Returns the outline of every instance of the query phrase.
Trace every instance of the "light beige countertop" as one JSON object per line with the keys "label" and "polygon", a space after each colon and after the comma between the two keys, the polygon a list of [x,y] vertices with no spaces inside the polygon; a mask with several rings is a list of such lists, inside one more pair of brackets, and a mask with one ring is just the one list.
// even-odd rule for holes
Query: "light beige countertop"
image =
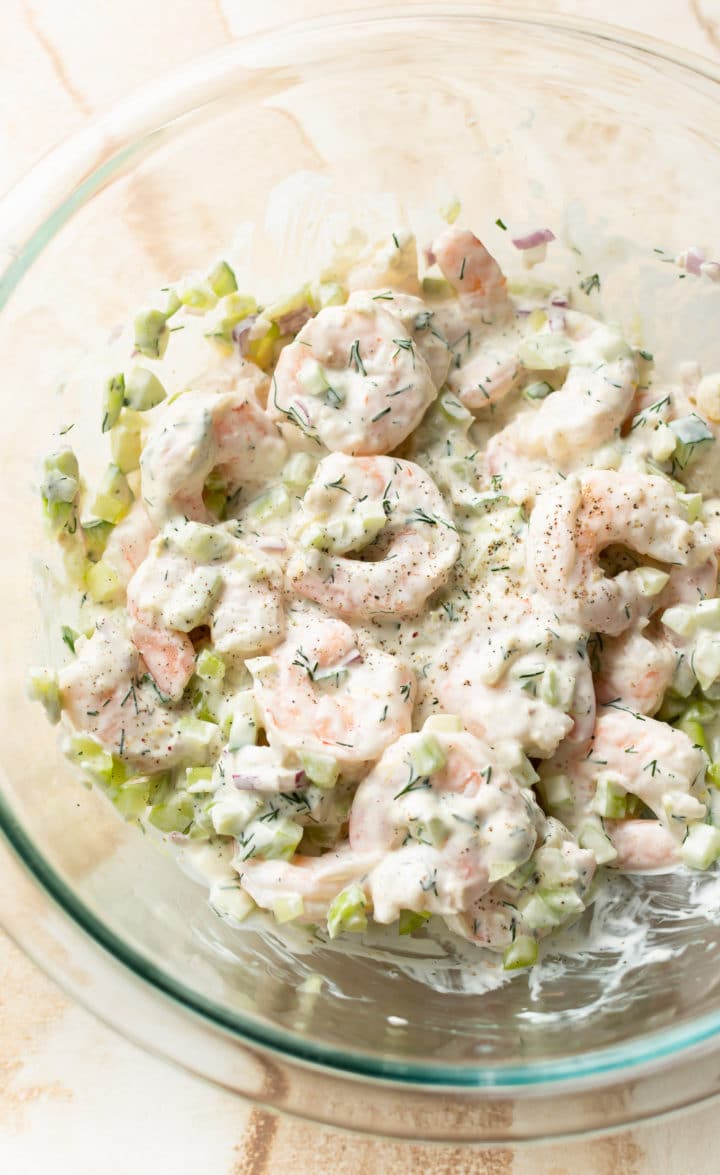
{"label": "light beige countertop", "polygon": [[[712,1106],[609,1138],[520,1149],[468,1150],[424,1147],[354,1138],[273,1116],[146,1055],[67,1000],[0,932],[0,1172],[4,1175],[33,1175],[47,1168],[58,1175],[153,1175],[165,1171],[178,1175],[312,1175],[380,1175],[418,1171],[430,1175],[685,1175],[709,1175],[719,1170],[720,1110]],[[264,4],[233,0],[4,0],[0,5],[0,193],[13,184],[43,153],[141,82],[243,34],[297,18],[352,7],[387,8],[387,0],[273,0]],[[602,20],[644,32],[720,60],[720,0],[543,0],[542,10]],[[529,6],[504,0],[505,9]]]}

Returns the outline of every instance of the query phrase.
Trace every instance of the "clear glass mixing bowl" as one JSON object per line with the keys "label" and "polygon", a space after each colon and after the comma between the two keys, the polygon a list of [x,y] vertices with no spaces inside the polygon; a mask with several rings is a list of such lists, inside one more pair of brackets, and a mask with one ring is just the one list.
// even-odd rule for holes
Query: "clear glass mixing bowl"
{"label": "clear glass mixing bowl", "polygon": [[[607,949],[547,970],[539,987],[524,976],[482,995],[445,959],[441,992],[411,976],[407,957],[318,952],[296,960],[256,934],[231,931],[207,907],[205,893],[112,811],[101,795],[81,789],[57,752],[56,733],[24,698],[25,669],[57,641],[58,608],[36,606],[31,558],[42,558],[43,538],[32,470],[53,426],[96,413],[93,387],[73,375],[149,290],[234,246],[251,289],[287,291],[313,273],[339,230],[355,223],[372,236],[410,223],[424,240],[438,226],[437,208],[457,194],[465,222],[477,228],[503,262],[511,261],[507,237],[495,223],[563,229],[556,262],[573,283],[598,271],[607,310],[644,335],[645,345],[670,360],[691,356],[720,367],[713,321],[719,305],[707,282],[683,282],[657,251],[714,241],[720,185],[720,80],[714,68],[654,42],[630,43],[609,30],[445,5],[326,20],[250,38],[147,88],[49,156],[0,206],[0,353],[3,367],[0,489],[3,655],[0,677],[0,909],[5,927],[54,978],[103,1018],[146,1047],[265,1104],[338,1125],[395,1136],[475,1141],[521,1139],[609,1127],[692,1103],[720,1090],[720,930],[711,917],[672,922],[679,882],[658,880],[645,946],[618,937],[616,953]],[[309,969],[327,978],[319,994],[299,988]]]}

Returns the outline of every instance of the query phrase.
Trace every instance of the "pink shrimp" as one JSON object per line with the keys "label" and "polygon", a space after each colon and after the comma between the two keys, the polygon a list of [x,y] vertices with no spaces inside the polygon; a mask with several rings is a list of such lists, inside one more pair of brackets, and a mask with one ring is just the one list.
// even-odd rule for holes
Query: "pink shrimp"
{"label": "pink shrimp", "polygon": [[605,820],[603,826],[618,856],[608,864],[613,868],[625,872],[666,872],[675,868],[680,861],[680,843],[664,823],[654,820],[626,819],[624,820]]}
{"label": "pink shrimp", "polygon": [[498,264],[480,240],[471,231],[452,226],[444,230],[432,244],[432,252],[446,279],[454,288],[460,297],[477,309],[496,310],[507,313],[510,307],[507,290],[507,281]]}
{"label": "pink shrimp", "polygon": [[676,665],[676,655],[669,642],[656,633],[651,638],[643,631],[631,629],[617,637],[604,637],[601,641],[599,653],[600,668],[595,677],[596,694],[599,703],[619,702],[633,712],[643,715],[652,715],[660,708],[665,694],[671,683]]}
{"label": "pink shrimp", "polygon": [[152,539],[156,536],[157,530],[150,518],[141,499],[136,499],[127,515],[115,526],[110,534],[103,555],[103,561],[108,563],[116,572],[121,585],[126,587],[135,572],[146,556]]}
{"label": "pink shrimp", "polygon": [[294,856],[290,861],[278,860],[243,859],[241,852],[236,856],[234,866],[240,877],[241,886],[261,908],[272,910],[278,901],[291,896],[302,899],[302,909],[296,920],[305,923],[322,923],[326,918],[333,899],[347,886],[354,883],[365,889],[368,872],[377,862],[379,854],[372,852],[355,852],[345,843],[319,857]]}

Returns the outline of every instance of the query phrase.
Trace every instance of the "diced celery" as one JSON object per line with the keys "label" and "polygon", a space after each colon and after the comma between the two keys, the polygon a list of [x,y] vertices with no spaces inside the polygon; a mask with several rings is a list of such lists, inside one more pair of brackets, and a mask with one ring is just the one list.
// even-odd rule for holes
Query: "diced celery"
{"label": "diced celery", "polygon": [[535,930],[550,930],[558,924],[558,918],[539,892],[534,892],[524,897],[518,905],[518,911],[526,925]]}
{"label": "diced celery", "polygon": [[518,349],[518,359],[530,371],[550,371],[568,366],[572,359],[572,345],[566,336],[560,332],[554,333],[542,332],[526,338],[522,341]]}
{"label": "diced celery", "polygon": [[201,679],[212,681],[222,681],[225,675],[226,667],[224,660],[212,649],[206,647],[199,653],[196,664],[196,673]]}
{"label": "diced celery", "polygon": [[556,665],[551,663],[545,669],[540,679],[538,693],[541,700],[550,706],[558,707],[567,712],[573,701],[575,686],[575,681],[571,674],[561,671]]}
{"label": "diced celery", "polygon": [[308,357],[301,365],[298,371],[297,378],[307,394],[315,396],[323,395],[330,385],[322,366],[313,357]]}
{"label": "diced celery", "polygon": [[120,373],[112,376],[106,381],[103,393],[102,406],[103,413],[102,420],[102,433],[106,432],[113,428],[119,417],[124,403],[125,391],[124,375]]}
{"label": "diced celery", "polygon": [[564,774],[542,777],[540,787],[546,806],[550,809],[571,805],[573,801],[572,783],[569,777]]}
{"label": "diced celery", "polygon": [[230,728],[227,738],[228,749],[232,751],[242,747],[255,744],[257,737],[257,726],[255,714],[255,705],[254,692],[250,690],[244,690],[234,695],[232,703],[232,719]]}
{"label": "diced celery", "polygon": [[463,424],[471,424],[474,418],[473,415],[457,397],[449,392],[445,392],[440,395],[438,402],[439,411],[452,423]]}
{"label": "diced celery", "polygon": [[294,854],[303,834],[303,827],[286,817],[282,817],[273,823],[272,828],[264,825],[265,829],[272,833],[271,837],[267,843],[261,847],[261,855],[266,859],[282,859],[289,860]]}
{"label": "diced celery", "polygon": [[54,725],[59,721],[61,714],[61,704],[57,674],[49,668],[39,667],[30,670],[28,676],[28,693],[31,700],[40,702],[45,709],[48,719]]}
{"label": "diced celery", "polygon": [[281,924],[295,920],[303,915],[304,911],[304,904],[302,896],[297,893],[290,893],[277,898],[273,903],[272,910],[276,921]]}
{"label": "diced celery", "polygon": [[683,507],[687,517],[687,521],[691,524],[698,520],[702,511],[703,498],[701,493],[693,492],[681,492],[676,493],[678,500]]}
{"label": "diced celery", "polygon": [[709,753],[707,739],[704,727],[696,718],[689,717],[687,711],[675,724],[676,728],[684,732],[695,746],[699,747],[707,753]]}
{"label": "diced celery", "polygon": [[720,636],[707,631],[701,631],[692,657],[692,668],[702,690],[706,690],[720,678]]}
{"label": "diced celery", "polygon": [[198,564],[211,564],[225,560],[232,554],[233,546],[230,537],[218,528],[198,522],[188,522],[174,537],[175,544],[180,551]]}
{"label": "diced celery", "polygon": [[547,312],[543,309],[538,307],[532,310],[528,318],[528,324],[532,330],[537,332],[541,331],[548,321],[548,317]]}
{"label": "diced celery", "polygon": [[400,935],[411,935],[418,929],[424,925],[431,917],[430,913],[407,910],[401,910],[399,918],[398,929]]}
{"label": "diced celery", "polygon": [[218,729],[216,725],[191,716],[183,716],[179,721],[178,726],[187,756],[194,758],[204,758],[217,737]]}
{"label": "diced celery", "polygon": [[321,282],[313,292],[313,299],[318,308],[324,308],[328,306],[341,305],[347,301],[347,294],[344,288],[339,284],[335,282]]}
{"label": "diced celery", "polygon": [[202,279],[190,279],[181,283],[178,292],[181,303],[188,310],[199,313],[204,313],[210,310],[217,304],[218,296],[209,281]]}
{"label": "diced celery", "polygon": [[217,307],[218,319],[215,329],[210,332],[210,336],[220,342],[228,344],[232,343],[232,333],[234,328],[246,319],[256,314],[258,309],[255,299],[251,296],[241,294],[237,292],[232,292],[222,298]]}
{"label": "diced celery", "polygon": [[136,349],[150,358],[158,358],[162,357],[167,347],[169,336],[169,330],[167,323],[168,313],[154,308],[139,310],[134,319],[134,341]]}
{"label": "diced celery", "polygon": [[677,440],[673,457],[675,463],[682,471],[686,468],[700,447],[714,441],[714,435],[704,420],[698,414],[693,413],[688,416],[669,422],[669,427],[675,434]]}
{"label": "diced celery", "polygon": [[101,558],[113,528],[112,523],[99,519],[93,519],[81,525],[87,558],[92,562],[98,562]]}
{"label": "diced celery", "polygon": [[319,753],[313,754],[302,752],[299,756],[305,774],[310,781],[321,788],[328,789],[334,787],[339,775],[339,766],[336,759],[329,755]]}
{"label": "diced celery", "polygon": [[461,212],[461,203],[458,197],[454,197],[446,204],[439,209],[440,216],[449,224],[454,224]]}
{"label": "diced celery", "polygon": [[263,522],[273,517],[287,513],[290,506],[290,498],[287,490],[284,485],[275,485],[258,496],[249,504],[247,513],[255,522]]}
{"label": "diced celery", "polygon": [[626,793],[605,776],[601,776],[597,782],[596,790],[592,803],[592,810],[602,817],[607,818],[620,819],[626,816],[627,802]]}
{"label": "diced celery", "polygon": [[116,465],[110,465],[101,479],[92,508],[93,513],[101,520],[114,524],[118,522],[127,514],[134,499],[133,494],[125,476]]}
{"label": "diced celery", "polygon": [[177,832],[185,832],[192,822],[194,813],[194,803],[192,797],[185,792],[179,791],[170,796],[163,802],[153,805],[148,814],[148,820],[155,827],[164,833]]}
{"label": "diced celery", "polygon": [[257,907],[251,897],[238,884],[216,884],[212,886],[209,898],[209,903],[212,909],[221,917],[230,919],[235,922],[242,922]]}
{"label": "diced celery", "polygon": [[418,776],[428,776],[439,771],[445,766],[447,758],[439,741],[431,732],[417,738],[412,747],[410,754],[413,767]]}
{"label": "diced celery", "polygon": [[70,760],[85,771],[93,781],[105,789],[119,787],[127,778],[127,770],[121,760],[117,758],[96,739],[91,736],[74,731],[65,741],[64,750]]}
{"label": "diced celery", "polygon": [[617,853],[610,840],[598,824],[587,822],[580,830],[578,837],[578,842],[580,846],[592,852],[599,865],[606,864],[616,859]]}
{"label": "diced celery", "polygon": [[268,370],[274,358],[276,341],[280,338],[280,329],[275,321],[268,324],[268,328],[264,335],[249,339],[247,351],[247,357],[263,370]]}
{"label": "diced celery", "polygon": [[228,496],[227,486],[224,480],[217,472],[213,471],[208,478],[203,489],[203,500],[205,505],[215,517],[221,520],[225,518],[227,510]]}
{"label": "diced celery", "polygon": [[161,382],[155,374],[146,368],[136,366],[130,371],[125,382],[125,403],[133,410],[139,412],[147,411],[155,407],[166,398],[166,392]]}
{"label": "diced celery", "polygon": [[429,717],[423,725],[423,731],[439,732],[444,733],[457,733],[463,731],[463,726],[462,719],[455,715],[447,714],[436,714]]}
{"label": "diced celery", "polygon": [[237,283],[234,271],[231,267],[225,260],[220,260],[208,274],[208,282],[213,291],[218,298],[222,298],[237,291]]}
{"label": "diced celery", "polygon": [[45,514],[54,534],[64,529],[70,534],[74,534],[77,527],[77,515],[75,502],[80,486],[80,477],[77,459],[71,448],[67,447],[47,456],[44,461],[41,491]]}
{"label": "diced celery", "polygon": [[361,886],[356,883],[352,883],[344,888],[333,900],[328,910],[327,923],[328,932],[331,938],[335,938],[344,931],[356,933],[361,932],[367,929],[367,899]]}
{"label": "diced celery", "polygon": [[651,457],[657,462],[666,462],[671,458],[676,448],[677,440],[671,428],[666,424],[662,423],[658,423],[652,433],[650,444]]}
{"label": "diced celery", "polygon": [[720,789],[720,762],[716,761],[709,765],[706,771],[706,780],[714,787]]}
{"label": "diced celery", "polygon": [[111,799],[115,807],[124,818],[130,820],[137,820],[144,812],[147,806],[150,784],[148,776],[134,776],[120,784]]}
{"label": "diced celery", "polygon": [[661,618],[663,624],[679,635],[684,636],[690,636],[697,625],[697,614],[696,607],[692,605],[680,604],[663,611]]}
{"label": "diced celery", "polygon": [[669,574],[655,568],[646,566],[636,568],[634,573],[636,578],[640,583],[640,587],[643,594],[648,597],[654,597],[662,591],[669,581]]}
{"label": "diced celery", "polygon": [[488,872],[488,878],[491,885],[507,877],[515,872],[516,866],[516,862],[501,861],[490,864]]}
{"label": "diced celery", "polygon": [[690,868],[701,870],[709,868],[712,863],[720,857],[720,829],[716,828],[711,825],[703,823],[692,826],[689,830],[680,850],[681,860]]}
{"label": "diced celery", "polygon": [[543,889],[540,893],[545,903],[553,914],[558,925],[573,916],[582,913],[585,908],[583,901],[573,888],[566,886],[553,889]]}
{"label": "diced celery", "polygon": [[310,287],[306,285],[300,290],[265,307],[263,315],[272,322],[278,322],[281,326],[283,319],[290,318],[298,312],[308,310],[312,312],[316,309]]}
{"label": "diced celery", "polygon": [[451,284],[443,277],[437,277],[433,275],[426,275],[422,280],[422,290],[424,295],[430,298],[447,298],[455,295],[455,291]]}
{"label": "diced celery", "polygon": [[113,461],[123,474],[127,474],[138,469],[142,450],[142,439],[140,430],[131,421],[129,414],[123,412],[119,421],[111,432],[110,445]]}
{"label": "diced celery", "polygon": [[686,707],[686,699],[677,695],[671,690],[666,692],[661,706],[655,716],[659,720],[665,722],[672,723],[677,717],[683,713]]}
{"label": "diced celery", "polygon": [[96,563],[89,563],[86,570],[85,579],[88,592],[92,600],[97,604],[107,604],[119,602],[123,595],[123,588],[117,573],[111,565],[101,560]]}
{"label": "diced celery", "polygon": [[263,806],[263,801],[257,794],[249,792],[242,792],[237,789],[227,790],[220,789],[216,794],[216,800],[213,804],[211,811],[212,823],[216,832],[220,835],[235,837],[242,836],[248,825],[257,815]]}
{"label": "diced celery", "polygon": [[202,794],[215,791],[215,785],[213,779],[213,769],[210,767],[192,767],[186,768],[185,777],[185,788],[189,794]]}
{"label": "diced celery", "polygon": [[514,970],[532,966],[536,963],[538,955],[538,943],[528,936],[520,935],[505,949],[503,956],[503,969],[508,970]]}
{"label": "diced celery", "polygon": [[308,454],[300,452],[292,455],[284,467],[282,473],[282,479],[284,483],[294,489],[303,490],[308,486],[314,475],[318,463]]}

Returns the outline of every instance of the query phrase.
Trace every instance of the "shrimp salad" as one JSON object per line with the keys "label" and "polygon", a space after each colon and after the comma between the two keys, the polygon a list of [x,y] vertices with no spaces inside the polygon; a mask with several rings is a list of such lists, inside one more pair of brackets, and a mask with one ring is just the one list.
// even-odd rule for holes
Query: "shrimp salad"
{"label": "shrimp salad", "polygon": [[[63,628],[64,663],[31,671],[31,691],[63,729],[63,749],[85,779],[104,791],[122,815],[183,851],[197,847],[214,866],[210,902],[233,925],[258,908],[282,922],[310,923],[320,941],[366,929],[371,918],[403,935],[424,934],[433,915],[466,940],[500,954],[508,971],[535,963],[539,940],[582,916],[608,871],[706,870],[720,857],[720,608],[717,555],[720,538],[720,375],[686,364],[673,382],[659,382],[651,355],[630,345],[617,326],[590,313],[597,274],[573,295],[527,272],[510,282],[477,236],[453,224],[443,229],[420,260],[413,236],[399,233],[340,262],[290,298],[263,307],[241,291],[227,261],[164,291],[126,331],[123,369],[108,371],[97,418],[112,458],[99,483],[89,488],[66,435],[44,462],[41,491],[47,526],[58,543],[77,607]],[[553,234],[545,230],[515,244],[542,251]]]}

